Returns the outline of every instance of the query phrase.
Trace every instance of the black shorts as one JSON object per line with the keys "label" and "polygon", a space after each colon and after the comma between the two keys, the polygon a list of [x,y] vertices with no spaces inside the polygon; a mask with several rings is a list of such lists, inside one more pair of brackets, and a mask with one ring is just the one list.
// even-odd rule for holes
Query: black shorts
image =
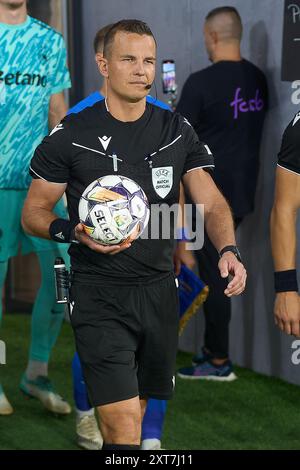
{"label": "black shorts", "polygon": [[178,342],[178,324],[179,320],[177,287],[173,274],[167,274],[146,284],[140,283],[133,285],[110,285],[106,283],[99,283],[99,279],[92,276],[75,274],[72,281],[71,296],[73,307],[71,321],[75,336],[76,346],[80,359],[91,405],[97,406],[124,400],[139,396],[143,398],[170,399],[173,393],[175,365]]}

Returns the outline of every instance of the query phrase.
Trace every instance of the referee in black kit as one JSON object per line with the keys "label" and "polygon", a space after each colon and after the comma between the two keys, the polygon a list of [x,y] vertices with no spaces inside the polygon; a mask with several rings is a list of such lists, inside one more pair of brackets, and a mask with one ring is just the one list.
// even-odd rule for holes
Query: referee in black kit
{"label": "referee in black kit", "polygon": [[296,226],[297,218],[297,213],[300,207],[300,111],[294,117],[285,130],[282,139],[280,151],[278,157],[278,164],[276,172],[276,181],[274,202],[271,215],[271,232],[272,252],[275,270],[274,275],[274,280],[276,296],[274,306],[274,316],[276,325],[287,334],[300,337],[300,300],[297,276],[296,263],[297,241],[297,230]]}
{"label": "referee in black kit", "polygon": [[[107,99],[74,115],[67,116],[37,148],[31,163],[32,182],[23,212],[23,225],[25,230],[33,235],[68,242],[75,238],[79,243],[71,244],[70,251],[73,275],[71,297],[74,303],[72,324],[91,404],[98,409],[104,441],[103,450],[138,449],[140,445],[141,423],[147,398],[170,399],[173,392],[178,330],[177,294],[173,270],[174,239],[137,239],[120,246],[103,246],[96,243],[86,234],[78,220],[78,203],[83,190],[96,178],[114,173],[126,176],[137,182],[144,190],[151,205],[178,203],[181,179],[195,202],[205,205],[206,230],[217,249],[224,252],[219,263],[220,277],[233,276],[225,292],[229,296],[240,294],[245,289],[246,271],[232,252],[223,249],[235,244],[233,223],[229,207],[205,169],[213,167],[213,158],[187,121],[181,116],[146,103],[146,96],[155,78],[156,42],[147,24],[137,20],[122,20],[114,25],[105,36],[104,57],[99,64],[100,73],[107,78]],[[55,204],[66,190],[70,221],[59,219],[52,211]],[[156,185],[155,173],[162,169],[169,183],[169,193],[163,192]],[[104,135],[109,143],[105,149],[101,145]],[[112,152],[118,157],[112,161]]]}

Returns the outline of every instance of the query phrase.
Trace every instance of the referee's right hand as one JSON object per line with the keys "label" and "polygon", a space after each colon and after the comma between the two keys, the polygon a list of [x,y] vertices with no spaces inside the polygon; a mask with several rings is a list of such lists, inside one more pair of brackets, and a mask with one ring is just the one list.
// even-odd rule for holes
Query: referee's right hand
{"label": "referee's right hand", "polygon": [[103,254],[107,254],[114,255],[129,248],[132,242],[135,238],[137,234],[134,234],[125,241],[118,245],[102,245],[96,242],[89,236],[85,232],[82,224],[80,222],[75,228],[74,232],[76,240],[83,244],[87,246],[92,250]]}
{"label": "referee's right hand", "polygon": [[274,308],[275,323],[279,328],[283,332],[289,335],[292,335],[296,337],[300,337],[300,297],[298,292],[290,291],[292,292],[278,292],[275,299]]}

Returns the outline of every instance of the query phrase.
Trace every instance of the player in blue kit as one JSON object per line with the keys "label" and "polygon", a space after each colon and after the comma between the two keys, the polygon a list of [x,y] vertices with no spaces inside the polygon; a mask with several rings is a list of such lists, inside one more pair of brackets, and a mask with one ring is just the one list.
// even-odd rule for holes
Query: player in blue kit
{"label": "player in blue kit", "polygon": [[[42,282],[33,307],[31,329],[31,340],[28,364],[20,385],[21,390],[28,396],[38,398],[46,408],[55,413],[68,414],[72,409],[55,391],[48,377],[48,363],[51,351],[59,333],[64,316],[63,307],[56,305],[53,275],[53,263],[56,255],[63,255],[67,261],[67,252],[65,247],[54,242],[28,236],[21,227],[21,212],[31,179],[28,173],[29,163],[35,149],[45,135],[59,122],[66,112],[63,90],[71,86],[69,74],[66,64],[66,50],[62,36],[47,25],[27,15],[26,0],[0,0],[0,157],[0,286],[1,292],[4,285],[9,258],[17,255],[21,244],[22,253],[37,252],[42,276]],[[0,415],[12,414],[13,410],[0,384]],[[55,209],[57,214],[66,217],[66,212],[63,202],[59,202]],[[2,303],[0,303],[0,321],[2,313]]]}

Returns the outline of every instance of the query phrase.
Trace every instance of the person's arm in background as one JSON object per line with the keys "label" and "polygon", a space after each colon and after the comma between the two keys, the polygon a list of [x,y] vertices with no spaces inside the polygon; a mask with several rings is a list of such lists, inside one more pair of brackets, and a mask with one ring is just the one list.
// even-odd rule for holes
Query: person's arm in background
{"label": "person's arm in background", "polygon": [[71,83],[69,71],[67,65],[67,56],[65,44],[63,38],[59,33],[55,38],[55,42],[53,45],[53,52],[49,67],[50,69],[49,80],[51,88],[51,95],[49,104],[48,121],[49,130],[51,131],[67,114],[67,108],[64,97],[64,90],[71,87]]}
{"label": "person's arm in background", "polygon": [[49,106],[48,121],[49,130],[51,131],[65,116],[67,112],[67,107],[65,101],[63,92],[59,92],[51,95]]}
{"label": "person's arm in background", "polygon": [[[190,269],[194,269],[193,268],[195,264],[195,259],[192,251],[186,249],[187,241],[183,239],[182,240],[178,239],[177,244],[174,255],[174,260],[175,274],[179,275],[181,267],[182,263]],[[185,203],[185,197],[184,188],[182,183],[180,183],[180,194],[179,203],[180,209],[178,214],[177,229],[179,233],[183,238],[188,237],[188,227],[186,218]]]}
{"label": "person's arm in background", "polygon": [[[193,74],[188,77],[183,87],[180,98],[175,110],[178,112],[190,122],[192,126],[196,125],[202,105],[201,92],[198,90],[202,87],[197,86],[197,81],[195,75]],[[175,274],[178,275],[180,271],[181,264],[186,265],[189,269],[193,269],[195,262],[195,258],[192,251],[187,249],[187,241],[178,241],[174,256]],[[182,214],[182,220],[178,220],[178,229],[185,227],[187,227],[187,223],[185,213],[185,194],[183,185],[181,183],[180,192],[180,198],[179,202]]]}
{"label": "person's arm in background", "polygon": [[[297,273],[291,271],[296,269],[296,229],[297,211],[300,206],[300,174],[278,167],[276,173],[276,183],[274,203],[271,214],[271,241],[275,272],[285,272],[289,271],[293,278]],[[277,292],[274,307],[275,322],[281,330],[288,334],[300,336],[300,301],[296,286],[289,287],[296,290]]]}

